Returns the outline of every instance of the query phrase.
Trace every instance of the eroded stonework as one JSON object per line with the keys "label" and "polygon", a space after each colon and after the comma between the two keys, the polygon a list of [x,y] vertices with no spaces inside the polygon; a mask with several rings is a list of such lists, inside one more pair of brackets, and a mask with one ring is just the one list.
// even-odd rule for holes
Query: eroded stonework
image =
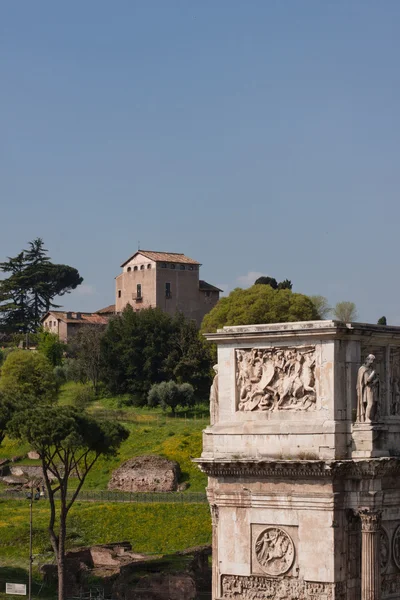
{"label": "eroded stonework", "polygon": [[393,535],[392,544],[392,552],[393,560],[397,568],[400,569],[400,524],[395,531]]}
{"label": "eroded stonework", "polygon": [[305,581],[289,578],[278,579],[259,576],[248,576],[222,575],[221,582],[222,594],[221,598],[224,600],[285,600],[290,598],[290,600],[334,600],[343,599],[345,592],[345,583],[339,583],[337,584]]}
{"label": "eroded stonework", "polygon": [[268,527],[259,535],[255,543],[255,553],[259,564],[266,573],[273,576],[282,575],[290,569],[293,563],[295,555],[295,550],[293,542],[289,535],[283,529],[276,527]]}
{"label": "eroded stonework", "polygon": [[297,410],[308,411],[315,410],[316,404],[315,373],[315,346],[304,346],[300,347],[257,349],[236,350],[236,380],[239,411],[264,411]]}
{"label": "eroded stonework", "polygon": [[390,542],[388,534],[385,529],[382,528],[380,534],[380,559],[381,573],[385,572],[388,566],[390,557]]}

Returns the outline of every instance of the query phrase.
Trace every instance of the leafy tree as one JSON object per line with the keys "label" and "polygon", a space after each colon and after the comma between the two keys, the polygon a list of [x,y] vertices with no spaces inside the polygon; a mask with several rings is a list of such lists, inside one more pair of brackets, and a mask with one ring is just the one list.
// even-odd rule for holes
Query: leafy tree
{"label": "leafy tree", "polygon": [[69,346],[72,353],[76,360],[76,366],[80,373],[83,379],[91,382],[95,394],[97,394],[101,373],[101,341],[104,334],[104,328],[98,325],[85,325],[79,329]]}
{"label": "leafy tree", "polygon": [[173,381],[165,381],[158,384],[154,384],[151,388],[148,394],[148,402],[149,406],[154,407],[160,405],[165,411],[167,407],[171,408],[172,414],[175,414],[176,408],[179,406],[184,407],[193,405],[194,393],[193,385],[192,387],[189,383],[178,384]]}
{"label": "leafy tree", "polygon": [[56,296],[60,296],[76,288],[83,280],[76,269],[65,265],[52,264],[41,238],[37,238],[29,243],[29,248],[23,251],[13,258],[9,258],[6,262],[0,263],[0,271],[11,274],[0,282],[0,324],[6,331],[21,331],[25,333],[35,330],[40,324],[40,320],[44,313],[50,309],[58,307],[53,301]]}
{"label": "leafy tree", "polygon": [[275,290],[268,285],[255,285],[247,289],[238,288],[232,291],[229,296],[220,299],[214,308],[204,317],[201,329],[204,332],[213,332],[222,327],[230,325],[239,325],[269,323],[292,322],[310,320],[318,320],[319,316],[313,303],[307,296],[293,292],[289,289]]}
{"label": "leafy tree", "polygon": [[261,284],[266,285],[270,285],[273,289],[277,289],[278,287],[278,283],[276,279],[268,276],[261,276],[255,281],[254,285],[259,285]]}
{"label": "leafy tree", "polygon": [[45,356],[54,367],[61,365],[62,363],[63,356],[66,350],[66,345],[60,341],[57,335],[43,328],[39,333],[38,337],[38,341],[37,350]]}
{"label": "leafy tree", "polygon": [[172,324],[173,332],[170,337],[169,344],[167,349],[168,353],[164,362],[164,370],[166,378],[174,380],[179,383],[190,382],[194,388],[196,398],[203,399],[208,397],[209,389],[212,382],[213,375],[212,370],[213,361],[211,353],[211,346],[199,332],[199,329],[194,321],[186,319],[183,313],[177,313],[174,318]]}
{"label": "leafy tree", "polygon": [[383,325],[387,325],[387,320],[385,316],[383,316],[378,319],[377,324]]}
{"label": "leafy tree", "polygon": [[318,314],[320,319],[327,319],[331,313],[332,309],[329,305],[328,300],[323,296],[319,295],[315,295],[309,297],[313,304]]}
{"label": "leafy tree", "polygon": [[345,322],[347,323],[356,321],[358,317],[357,311],[355,303],[348,301],[341,301],[343,302],[338,302],[335,306],[333,310],[334,318],[339,321]]}
{"label": "leafy tree", "polygon": [[[130,433],[118,423],[107,421],[99,422],[83,412],[71,407],[55,407],[38,407],[15,413],[8,426],[8,432],[11,436],[27,442],[40,456],[50,507],[50,512],[48,529],[51,543],[57,563],[58,575],[58,600],[65,600],[65,545],[67,530],[67,516],[79,493],[88,474],[100,456],[114,456],[122,443]],[[77,476],[78,483],[71,496],[68,496],[68,486],[72,475]],[[56,480],[55,486],[50,479],[51,474]]]}
{"label": "leafy tree", "polygon": [[290,280],[286,279],[285,280],[279,283],[278,284],[278,289],[287,289],[292,290],[292,283]]}
{"label": "leafy tree", "polygon": [[286,279],[283,281],[278,283],[276,279],[268,276],[261,276],[255,281],[254,285],[258,285],[262,284],[265,285],[269,285],[274,289],[292,289],[292,283],[290,280]]}
{"label": "leafy tree", "polygon": [[7,397],[20,400],[26,399],[34,403],[48,403],[53,401],[56,397],[57,387],[52,365],[44,355],[39,353],[25,350],[16,350],[8,355],[2,366],[0,381],[0,389]]}

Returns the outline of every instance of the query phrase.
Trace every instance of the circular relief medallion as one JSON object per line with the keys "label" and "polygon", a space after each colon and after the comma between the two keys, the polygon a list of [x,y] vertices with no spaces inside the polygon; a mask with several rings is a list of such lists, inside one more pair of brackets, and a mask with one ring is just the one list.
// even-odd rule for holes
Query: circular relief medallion
{"label": "circular relief medallion", "polygon": [[389,537],[385,529],[381,529],[380,536],[380,560],[381,572],[384,573],[388,565],[390,556],[390,544]]}
{"label": "circular relief medallion", "polygon": [[293,564],[295,555],[295,550],[293,542],[289,535],[283,529],[276,527],[269,527],[261,532],[256,541],[255,546],[255,553],[258,561],[263,570],[268,574],[274,576],[280,575],[285,573],[290,569]]}
{"label": "circular relief medallion", "polygon": [[400,524],[396,529],[393,535],[392,546],[392,554],[394,562],[398,569],[400,569]]}

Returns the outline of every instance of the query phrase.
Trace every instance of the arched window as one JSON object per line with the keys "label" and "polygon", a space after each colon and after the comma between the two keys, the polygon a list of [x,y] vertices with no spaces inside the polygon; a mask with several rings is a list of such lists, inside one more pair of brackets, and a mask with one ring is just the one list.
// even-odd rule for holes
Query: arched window
{"label": "arched window", "polygon": [[127,270],[127,272],[131,272],[131,267],[128,267]]}
{"label": "arched window", "polygon": [[147,267],[147,269],[151,269],[151,264],[148,264]]}
{"label": "arched window", "polygon": [[140,268],[140,270],[144,270],[144,265],[141,265]]}
{"label": "arched window", "polygon": [[138,269],[138,267],[136,266],[134,266],[134,271],[137,271]]}

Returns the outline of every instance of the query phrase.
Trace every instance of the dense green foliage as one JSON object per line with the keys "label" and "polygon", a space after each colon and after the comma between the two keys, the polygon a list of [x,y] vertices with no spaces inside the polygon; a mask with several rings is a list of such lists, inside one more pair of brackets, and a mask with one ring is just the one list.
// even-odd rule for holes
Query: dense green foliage
{"label": "dense green foliage", "polygon": [[292,283],[290,280],[286,279],[283,281],[278,283],[276,279],[272,277],[266,276],[261,276],[253,283],[256,285],[262,284],[265,285],[269,285],[274,289],[292,289]]}
{"label": "dense green foliage", "polygon": [[76,288],[83,280],[76,269],[66,265],[52,264],[41,238],[37,238],[29,244],[29,248],[21,252],[15,257],[8,258],[6,262],[0,263],[0,271],[9,275],[0,282],[0,325],[3,331],[27,332],[33,331],[39,327],[41,317],[51,308],[57,307],[53,302],[54,298],[65,294]]}
{"label": "dense green foliage", "polygon": [[38,339],[37,350],[45,356],[54,367],[60,366],[62,362],[63,356],[66,350],[66,345],[60,341],[57,335],[47,330],[43,329],[38,333]]}
{"label": "dense green foliage", "polygon": [[189,407],[193,404],[194,394],[193,386],[186,383],[178,384],[173,381],[168,381],[153,385],[148,394],[148,404],[150,407],[161,406],[165,410],[169,407],[174,415],[177,406],[185,407]]}
{"label": "dense green foliage", "polygon": [[111,393],[130,393],[138,399],[139,403],[146,404],[148,391],[153,384],[171,380],[181,383],[185,382],[193,385],[196,394],[203,397],[210,384],[211,378],[211,359],[209,349],[200,337],[196,325],[178,314],[173,318],[159,309],[148,309],[136,312],[128,305],[121,315],[111,319],[101,343],[102,351],[102,378]]}
{"label": "dense green foliage", "polygon": [[0,389],[8,398],[13,399],[19,402],[24,399],[36,403],[46,403],[54,401],[56,397],[57,389],[56,381],[52,366],[48,359],[41,353],[23,350],[16,350],[8,355],[1,368]]}
{"label": "dense green foliage", "polygon": [[221,298],[214,308],[205,316],[202,325],[202,332],[213,332],[222,327],[226,326],[268,323],[291,322],[320,319],[318,313],[313,303],[307,296],[293,292],[288,289],[274,289],[269,285],[256,284],[247,289],[238,288],[232,291],[228,297]]}
{"label": "dense green foliage", "polygon": [[383,316],[378,319],[377,324],[382,325],[387,325],[387,320],[385,316]]}
{"label": "dense green foliage", "polygon": [[85,381],[89,381],[93,387],[94,392],[97,394],[101,377],[101,343],[104,333],[104,328],[98,325],[87,325],[80,328],[74,336],[69,344],[69,352],[75,361],[74,367],[78,376],[78,380]]}

